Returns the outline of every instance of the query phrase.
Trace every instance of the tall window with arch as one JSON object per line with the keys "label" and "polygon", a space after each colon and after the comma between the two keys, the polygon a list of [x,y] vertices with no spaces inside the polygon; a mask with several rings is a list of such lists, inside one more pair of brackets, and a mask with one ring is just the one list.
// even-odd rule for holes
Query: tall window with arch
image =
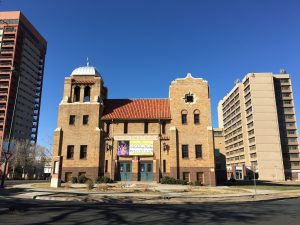
{"label": "tall window with arch", "polygon": [[182,110],[181,113],[181,118],[182,124],[187,124],[187,114],[188,114],[187,110]]}
{"label": "tall window with arch", "polygon": [[74,97],[73,101],[75,102],[79,102],[80,100],[80,87],[78,86],[77,85],[74,89]]}
{"label": "tall window with arch", "polygon": [[84,102],[90,102],[90,87],[88,86],[87,85],[84,89]]}
{"label": "tall window with arch", "polygon": [[194,109],[194,124],[200,124],[200,112],[197,108],[195,111]]}

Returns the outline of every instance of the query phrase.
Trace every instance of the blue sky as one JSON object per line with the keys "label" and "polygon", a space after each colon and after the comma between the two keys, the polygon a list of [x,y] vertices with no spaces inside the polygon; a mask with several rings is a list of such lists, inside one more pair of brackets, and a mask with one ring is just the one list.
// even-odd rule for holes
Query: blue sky
{"label": "blue sky", "polygon": [[38,143],[48,146],[52,141],[53,132],[57,125],[58,105],[62,98],[64,77],[69,76],[76,67],[85,65],[87,55],[92,65],[98,68],[109,91],[109,98],[168,98],[168,89],[171,81],[179,77],[185,77],[189,71],[195,77],[201,77],[208,80],[210,86],[213,120],[213,126],[217,127],[217,103],[233,87],[235,79],[242,79],[248,72],[269,72],[278,73],[281,68],[285,68],[292,77],[297,116],[300,120],[300,93],[299,89],[300,83],[300,1],[294,0],[247,0],[218,0],[125,0],[112,0],[108,1],[96,0],[2,0],[0,4],[0,11],[21,10],[24,14],[48,41]]}

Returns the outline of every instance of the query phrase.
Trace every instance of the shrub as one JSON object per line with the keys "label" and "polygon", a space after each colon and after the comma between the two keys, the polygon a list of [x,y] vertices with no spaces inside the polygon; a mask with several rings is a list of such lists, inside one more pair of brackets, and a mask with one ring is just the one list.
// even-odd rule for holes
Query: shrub
{"label": "shrub", "polygon": [[71,183],[74,183],[72,184],[77,183],[78,183],[78,178],[76,177],[72,177],[71,179]]}
{"label": "shrub", "polygon": [[113,180],[105,176],[100,176],[102,177],[97,177],[95,181],[97,183],[112,183],[113,181]]}
{"label": "shrub", "polygon": [[201,181],[195,181],[194,184],[196,186],[202,186],[203,185]]}
{"label": "shrub", "polygon": [[176,184],[176,179],[172,177],[166,176],[164,178],[163,176],[160,182],[162,184]]}
{"label": "shrub", "polygon": [[81,183],[82,184],[86,182],[87,180],[87,176],[86,178],[85,174],[81,174],[83,175],[78,176],[78,183]]}
{"label": "shrub", "polygon": [[176,184],[187,185],[187,181],[178,179],[178,180],[172,177],[166,176],[164,178],[163,176],[160,182],[162,184]]}
{"label": "shrub", "polygon": [[187,185],[188,182],[186,180],[182,180],[178,179],[177,181],[176,179],[176,184]]}
{"label": "shrub", "polygon": [[94,186],[94,184],[93,180],[89,179],[86,181],[86,185],[88,190],[92,190]]}

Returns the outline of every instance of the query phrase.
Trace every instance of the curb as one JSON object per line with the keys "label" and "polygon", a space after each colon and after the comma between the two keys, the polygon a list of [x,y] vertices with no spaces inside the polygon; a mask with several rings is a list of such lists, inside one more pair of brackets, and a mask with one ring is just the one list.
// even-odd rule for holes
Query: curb
{"label": "curb", "polygon": [[8,208],[0,208],[0,213],[6,213],[10,211],[10,209]]}
{"label": "curb", "polygon": [[[274,201],[290,199],[295,199],[300,198],[300,196],[275,197],[270,199],[257,199],[254,195],[234,196],[220,196],[216,197],[208,196],[151,196],[147,197],[125,196],[118,196],[104,195],[98,198],[94,198],[87,196],[83,198],[73,197],[66,197],[44,196],[40,196],[36,195],[38,196],[33,196],[33,199],[41,200],[58,201],[63,201],[84,202],[103,202],[103,199],[109,197],[112,199],[120,200],[119,204],[122,204],[122,200],[124,200],[123,204],[124,203],[128,203],[129,200],[132,201],[158,200],[187,199],[206,199],[204,200],[211,199],[218,200],[218,199],[222,200],[227,199],[235,199],[241,197],[252,197],[252,199],[250,200],[245,200],[240,202],[247,202],[251,201],[251,202],[255,201],[260,202]],[[261,194],[259,195],[255,195],[258,196],[267,196],[271,194]],[[133,202],[130,203],[133,204],[137,204],[139,203]]]}

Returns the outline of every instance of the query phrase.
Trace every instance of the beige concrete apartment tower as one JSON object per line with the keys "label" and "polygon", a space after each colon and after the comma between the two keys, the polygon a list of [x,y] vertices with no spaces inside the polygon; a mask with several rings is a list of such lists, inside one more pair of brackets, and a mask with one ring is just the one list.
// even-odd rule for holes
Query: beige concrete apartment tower
{"label": "beige concrete apartment tower", "polygon": [[172,120],[170,126],[171,137],[170,140],[170,154],[174,155],[170,157],[172,160],[170,164],[171,176],[186,180],[186,176],[190,176],[191,180],[200,180],[198,176],[204,176],[205,183],[212,185],[216,184],[215,183],[213,130],[212,129],[209,87],[207,81],[200,78],[193,78],[190,73],[184,78],[173,81],[169,88],[170,109]]}
{"label": "beige concrete apartment tower", "polygon": [[[285,180],[280,136],[278,120],[276,100],[274,88],[273,74],[252,74],[243,81],[245,98],[249,95],[251,95],[245,103],[246,107],[246,117],[249,149],[250,157],[255,164],[257,164],[257,169],[259,172],[259,178],[263,180]],[[256,157],[256,162],[262,162],[258,164],[253,161]]]}
{"label": "beige concrete apartment tower", "polygon": [[[291,170],[291,163],[283,158],[288,149],[297,150],[297,156],[293,158],[299,161],[299,151],[298,147],[297,134],[291,88],[290,79],[288,74],[256,73],[250,73],[245,76],[242,82],[237,82],[234,88],[220,102],[218,107],[219,121],[219,126],[224,127],[224,132],[228,178],[243,179],[249,179],[253,178],[253,170],[257,173],[260,180],[273,180],[278,181],[292,178],[286,176]],[[288,98],[288,110],[282,99],[283,95]],[[288,88],[288,96],[281,91],[287,87],[281,83],[286,83]],[[297,146],[291,149],[290,145]],[[288,115],[284,114],[288,111]]]}
{"label": "beige concrete apartment tower", "polygon": [[103,105],[102,100],[106,98],[107,89],[103,85],[103,81],[100,74],[94,67],[87,65],[87,66],[78,68],[73,71],[70,77],[65,78],[63,99],[59,105],[58,122],[58,126],[54,133],[53,152],[53,157],[61,156],[62,162],[61,179],[65,181],[70,181],[71,177],[76,177],[82,174],[94,178],[99,176],[100,160],[100,137],[101,133],[100,126],[100,119]]}

